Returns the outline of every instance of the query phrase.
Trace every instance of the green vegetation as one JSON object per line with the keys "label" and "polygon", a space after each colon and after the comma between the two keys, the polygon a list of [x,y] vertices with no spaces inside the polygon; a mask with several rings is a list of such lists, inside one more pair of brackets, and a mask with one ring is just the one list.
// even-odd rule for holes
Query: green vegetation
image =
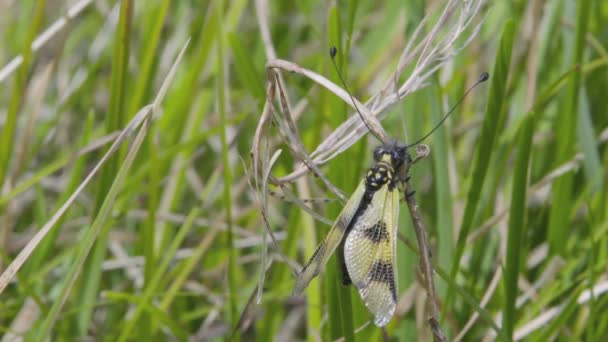
{"label": "green vegetation", "polygon": [[[429,132],[483,71],[490,71],[490,80],[475,89],[436,132],[424,141],[432,153],[411,167],[411,182],[430,239],[442,328],[450,340],[599,340],[608,335],[608,122],[606,93],[608,82],[608,2],[596,0],[498,1],[318,1],[216,0],[194,1],[59,1],[27,0],[0,2],[0,298],[0,335],[34,341],[51,340],[298,340],[430,340],[427,300],[419,269],[418,248],[407,205],[400,206],[398,256],[399,306],[385,332],[375,327],[355,288],[343,288],[335,257],[299,298],[291,296],[296,272],[306,262],[371,163],[377,140],[366,132],[329,58],[329,46],[337,46],[336,63],[350,90],[392,138],[412,142]],[[291,176],[302,168],[302,177]]]}

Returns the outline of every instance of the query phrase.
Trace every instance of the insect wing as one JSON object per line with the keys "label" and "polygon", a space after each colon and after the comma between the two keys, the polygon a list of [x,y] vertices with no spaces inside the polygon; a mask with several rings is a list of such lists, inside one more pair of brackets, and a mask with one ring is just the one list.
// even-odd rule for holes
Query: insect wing
{"label": "insect wing", "polygon": [[322,269],[343,238],[344,233],[358,208],[365,191],[365,184],[362,180],[348,201],[330,230],[316,250],[311,258],[299,274],[296,281],[294,289],[294,294],[299,294],[307,287],[309,283]]}
{"label": "insect wing", "polygon": [[344,257],[349,275],[369,311],[375,316],[374,323],[378,326],[384,326],[389,322],[394,313],[396,306],[396,263],[395,259],[396,251],[396,233],[398,218],[399,202],[398,191],[394,189],[389,190],[388,183],[376,192],[368,208],[354,224],[353,228],[346,238],[344,249]]}

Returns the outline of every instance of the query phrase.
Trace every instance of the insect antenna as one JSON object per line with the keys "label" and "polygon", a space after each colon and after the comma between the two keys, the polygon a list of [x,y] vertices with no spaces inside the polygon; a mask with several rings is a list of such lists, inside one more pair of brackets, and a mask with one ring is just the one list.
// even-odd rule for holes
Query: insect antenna
{"label": "insect antenna", "polygon": [[384,141],[371,127],[367,121],[358,108],[357,104],[353,97],[340,72],[335,61],[335,57],[337,53],[337,49],[334,45],[330,49],[330,54],[333,65],[337,74],[339,78],[350,98],[355,108],[361,119],[367,128],[369,132],[371,132],[380,142],[384,143]]}
{"label": "insect antenna", "polygon": [[484,82],[489,79],[489,73],[483,72],[479,77],[475,84],[472,85],[464,94],[452,107],[448,112],[432,130],[424,136],[413,143],[407,146],[408,148],[416,145],[420,143],[427,138],[441,126],[442,124],[454,111],[462,102],[471,91],[479,84]]}

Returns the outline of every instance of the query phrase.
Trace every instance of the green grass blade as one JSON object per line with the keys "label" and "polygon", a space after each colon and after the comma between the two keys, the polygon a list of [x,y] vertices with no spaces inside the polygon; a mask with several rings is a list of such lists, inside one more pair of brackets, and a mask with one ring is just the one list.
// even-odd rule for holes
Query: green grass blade
{"label": "green grass blade", "polygon": [[[449,152],[450,150],[447,125],[442,125],[432,136],[432,154],[433,172],[435,176],[435,197],[436,207],[435,211],[437,216],[436,223],[436,227],[438,238],[438,261],[440,266],[445,269],[449,269],[452,258],[453,250],[453,206],[449,168]],[[439,104],[442,103],[439,88],[436,89],[430,97],[429,105],[432,113],[430,122],[438,122],[442,119],[443,113]],[[445,293],[446,289],[443,283],[437,284],[437,293],[442,297]]]}
{"label": "green grass blade", "polygon": [[[490,161],[493,150],[495,138],[498,134],[498,125],[505,110],[506,89],[515,31],[515,24],[513,20],[507,20],[504,25],[501,36],[500,46],[491,77],[491,85],[486,112],[476,154],[466,205],[459,233],[458,239],[450,272],[450,278],[455,280],[458,273],[460,262],[465,246],[468,234],[472,226]],[[442,310],[442,318],[445,317],[445,312],[450,306],[452,290],[448,287],[446,301]]]}
{"label": "green grass blade", "polygon": [[[556,140],[556,150],[554,167],[572,158],[575,152],[579,94],[581,83],[581,73],[580,68],[575,70],[570,80],[564,104],[557,120],[555,130],[556,136],[560,138]],[[566,251],[566,246],[563,238],[568,235],[571,210],[566,209],[571,207],[574,176],[571,172],[556,180],[552,189],[551,200],[552,205],[550,213],[547,239],[549,243],[551,253],[564,255]],[[581,65],[583,61],[583,51],[585,47],[585,38],[590,12],[590,1],[586,0],[577,1],[577,21],[572,64]]]}
{"label": "green grass blade", "polygon": [[133,92],[127,113],[129,117],[135,114],[138,109],[144,104],[143,101],[146,90],[150,89],[150,86],[153,75],[152,70],[153,63],[156,57],[159,43],[161,36],[161,31],[166,18],[170,1],[168,0],[162,0],[156,11],[156,15],[153,20],[153,24],[149,32],[146,43],[141,56],[142,62],[138,73],[138,77],[135,83]]}
{"label": "green grass blade", "polygon": [[0,189],[3,185],[7,175],[13,150],[14,141],[17,125],[17,116],[23,104],[23,97],[26,87],[28,74],[30,67],[32,55],[31,49],[32,43],[42,22],[46,4],[45,0],[36,1],[31,23],[22,49],[22,62],[15,76],[12,92],[9,103],[5,121],[0,133]]}
{"label": "green grass blade", "polygon": [[[184,141],[184,137],[190,136],[190,132],[194,132],[199,128],[188,124],[195,123],[199,120],[183,113],[193,113],[189,110],[193,104],[193,100],[200,96],[197,90],[197,85],[201,80],[204,68],[209,63],[215,42],[218,36],[216,29],[218,19],[213,8],[217,5],[215,1],[210,1],[206,9],[206,15],[200,24],[196,27],[198,34],[198,40],[193,44],[196,48],[195,52],[190,57],[188,72],[181,78],[176,79],[175,85],[168,97],[164,115],[159,121],[159,130],[166,132],[164,135],[170,146]],[[180,185],[183,180],[183,172],[179,172],[174,176],[169,178],[159,197],[159,211],[172,211],[178,204],[180,199],[179,195]],[[171,224],[164,222],[159,222],[157,226],[155,245],[156,254],[161,253],[166,246],[166,242],[171,238],[173,228]],[[170,154],[161,166],[162,176],[166,173],[173,174],[172,167],[182,161],[174,155]],[[187,155],[196,148],[197,144],[193,144],[190,149],[186,149],[183,155]],[[204,116],[198,114],[198,119],[202,120]],[[171,165],[171,167],[163,166],[162,165]],[[177,157],[182,155],[178,153]]]}
{"label": "green grass blade", "polygon": [[254,64],[252,57],[246,48],[242,40],[237,33],[232,32],[228,34],[228,38],[232,51],[235,60],[234,65],[237,70],[236,75],[240,78],[243,85],[249,92],[252,95],[262,104],[265,96],[265,90],[258,69]]}
{"label": "green grass blade", "polygon": [[[321,277],[317,277],[311,281],[305,292],[307,300],[306,319],[307,332],[319,332],[321,327],[321,323],[323,311],[323,304],[321,284],[319,278]],[[294,235],[299,231],[303,232],[301,235],[305,246],[304,251],[306,257],[313,255],[318,241],[321,241],[315,236],[316,226],[312,217],[303,213],[299,215],[299,225],[302,229],[294,229]],[[292,239],[287,241],[293,241],[293,247],[299,239],[299,236],[291,235]],[[302,191],[303,183],[298,186],[301,193]],[[313,336],[308,336],[309,341],[313,340]],[[284,278],[288,272],[284,272]]]}
{"label": "green grass blade", "polygon": [[[143,271],[144,284],[148,284],[152,279],[158,263],[158,257],[155,251],[155,243],[159,202],[158,190],[160,187],[161,169],[157,151],[158,147],[154,137],[158,136],[158,131],[156,126],[152,126],[149,134],[144,142],[150,167],[147,175],[148,185],[147,193],[148,197],[147,207],[148,211],[147,219],[139,233],[137,249],[143,256],[145,260]],[[142,339],[148,340],[152,339],[153,328],[151,320],[146,317],[141,322],[140,327],[144,333]]]}
{"label": "green grass blade", "polygon": [[529,113],[523,124],[519,139],[519,146],[516,159],[514,166],[515,167],[512,187],[511,204],[510,208],[504,277],[505,301],[503,315],[503,328],[507,336],[512,339],[516,318],[515,313],[521,258],[525,254],[524,249],[524,238],[526,235],[525,223],[526,225],[526,211],[528,180],[528,168],[531,151],[533,133],[534,131],[534,113]]}
{"label": "green grass blade", "polygon": [[574,313],[578,307],[577,300],[582,290],[580,287],[574,289],[568,293],[569,295],[566,300],[562,303],[560,312],[542,331],[539,335],[532,340],[539,341],[548,341],[554,339],[554,338],[564,326]]}
{"label": "green grass blade", "polygon": [[[333,340],[343,338],[347,341],[354,341],[354,327],[353,318],[357,309],[353,308],[351,301],[350,288],[344,288],[341,284],[341,274],[336,255],[334,258],[328,262],[326,273],[326,291],[328,310],[328,318],[329,338]],[[336,60],[338,67],[345,71],[343,67],[347,51],[343,51],[342,28],[342,24],[340,16],[341,8],[338,3],[329,7],[327,29],[327,38],[330,46],[335,46],[337,50]],[[327,97],[325,103],[326,113],[342,113],[345,107],[340,99],[333,97]],[[344,172],[333,172],[338,180]],[[334,121],[341,116],[333,115],[330,120]],[[333,70],[333,65],[329,61],[328,67]],[[332,217],[338,217],[336,212]],[[330,73],[336,75],[335,70]]]}
{"label": "green grass blade", "polygon": [[157,267],[151,281],[146,286],[137,306],[136,305],[135,310],[123,329],[121,331],[118,341],[125,341],[129,339],[130,335],[143,312],[152,300],[153,295],[157,292],[160,283],[170,263],[173,259],[175,254],[185,238],[187,233],[191,231],[194,221],[199,214],[200,210],[198,207],[194,207],[189,214],[185,222],[175,235],[173,240],[165,252],[162,261]]}
{"label": "green grass blade", "polygon": [[102,148],[109,142],[109,140],[101,144],[95,144],[96,149],[89,145],[85,146],[82,148],[74,148],[73,150],[63,153],[53,161],[49,163],[34,174],[15,186],[10,192],[0,197],[0,207],[4,206],[19,195],[40,183],[44,179],[61,169],[67,166],[73,160],[82,156],[96,151],[97,149]]}
{"label": "green grass blade", "polygon": [[[52,250],[61,229],[56,229],[51,232],[41,243],[37,249],[32,255],[28,263],[24,267],[24,273],[35,275],[40,267],[45,263],[52,254]],[[59,208],[59,203],[65,203],[71,193],[72,194],[81,182],[83,173],[84,173],[85,163],[87,159],[85,155],[83,155],[75,159],[69,184],[65,187],[64,192],[58,202],[57,206],[53,211],[57,211]],[[89,113],[80,142],[80,146],[85,146],[88,141],[90,141],[94,122],[94,117],[92,113]],[[56,223],[60,227],[65,217],[63,217]]]}
{"label": "green grass blade", "polygon": [[486,324],[488,324],[491,329],[496,332],[500,340],[506,340],[506,336],[503,334],[503,330],[498,327],[495,322],[491,314],[485,309],[481,307],[477,299],[471,295],[468,291],[460,286],[450,278],[446,270],[439,267],[435,267],[435,270],[438,276],[442,279],[448,284],[449,288],[453,288],[455,292],[459,294],[463,298],[465,302],[475,310]]}
{"label": "green grass blade", "polygon": [[[110,300],[115,301],[128,302],[142,307],[159,321],[165,327],[170,331],[180,340],[187,340],[188,335],[183,328],[176,322],[176,318],[170,316],[164,311],[155,306],[150,302],[143,302],[139,296],[129,294],[110,291],[105,291],[104,296]],[[143,330],[140,324],[139,328],[140,328],[139,332],[143,334],[149,333]],[[139,338],[138,338],[138,340],[144,340]]]}
{"label": "green grass blade", "polygon": [[170,287],[167,290],[160,304],[160,309],[164,311],[168,309],[169,306],[176,296],[179,290],[184,284],[191,273],[200,261],[206,251],[207,252],[212,243],[215,242],[218,230],[210,230],[205,236],[204,240],[197,246],[190,257],[183,262],[183,267],[180,268],[179,272],[173,280]]}
{"label": "green grass blade", "polygon": [[586,156],[583,160],[584,170],[590,189],[591,194],[601,191],[603,180],[601,160],[599,154],[597,146],[596,132],[594,131],[590,108],[585,89],[581,88],[580,91],[579,98],[577,132],[577,138],[580,143],[582,152]]}
{"label": "green grass blade", "polygon": [[78,276],[81,272],[88,255],[99,235],[109,232],[107,221],[109,214],[113,207],[117,195],[120,190],[135,157],[148,130],[149,118],[144,123],[134,141],[124,162],[121,166],[114,181],[110,187],[100,209],[91,226],[84,234],[83,238],[81,239],[80,246],[68,273],[65,278],[59,298],[55,301],[41,327],[37,339],[42,340],[48,337],[60,311],[67,299]]}
{"label": "green grass blade", "polygon": [[[112,66],[112,73],[110,83],[110,95],[105,123],[107,132],[119,130],[124,127],[128,119],[128,115],[124,110],[128,91],[127,80],[128,63],[130,52],[129,46],[131,38],[131,25],[134,2],[128,0],[121,3],[119,20],[114,43]],[[91,257],[87,259],[82,282],[77,295],[82,306],[82,311],[78,318],[77,323],[80,335],[85,335],[88,330],[101,281],[102,263],[106,254],[109,230],[103,230],[102,234],[99,235],[91,253]],[[123,157],[124,149],[109,159],[100,172],[96,201],[93,215],[97,217],[102,205],[106,200],[106,193],[114,182],[119,166],[120,161]]]}
{"label": "green grass blade", "polygon": [[[234,235],[232,221],[232,197],[231,193],[232,179],[232,169],[229,157],[229,147],[227,137],[227,113],[226,102],[227,92],[225,71],[226,57],[224,52],[225,42],[223,23],[223,1],[220,0],[215,8],[217,40],[216,41],[216,61],[217,65],[216,94],[216,98],[220,121],[221,128],[220,135],[224,184],[223,191],[227,230],[225,236],[225,245],[228,256],[228,286],[226,287],[229,307],[228,314],[228,320],[233,328],[239,319],[238,310],[238,298],[237,269],[236,260],[238,256],[234,244]],[[240,339],[238,334],[234,336],[235,340]]]}

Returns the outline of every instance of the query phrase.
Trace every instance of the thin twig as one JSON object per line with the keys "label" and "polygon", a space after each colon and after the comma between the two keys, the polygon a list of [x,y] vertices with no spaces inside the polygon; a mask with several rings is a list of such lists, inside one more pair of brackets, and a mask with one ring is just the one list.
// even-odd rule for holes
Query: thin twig
{"label": "thin twig", "polygon": [[[439,312],[433,277],[434,271],[431,261],[431,252],[426,233],[426,229],[423,222],[416,203],[413,189],[411,185],[408,177],[404,179],[406,192],[406,200],[413,224],[417,239],[419,250],[420,262],[420,266],[425,279],[424,283],[428,297],[429,315],[428,321],[435,341],[448,341],[439,324]],[[404,171],[405,175],[407,175],[412,164],[428,155],[428,148],[424,151],[418,151],[416,158],[412,162],[407,164]]]}

